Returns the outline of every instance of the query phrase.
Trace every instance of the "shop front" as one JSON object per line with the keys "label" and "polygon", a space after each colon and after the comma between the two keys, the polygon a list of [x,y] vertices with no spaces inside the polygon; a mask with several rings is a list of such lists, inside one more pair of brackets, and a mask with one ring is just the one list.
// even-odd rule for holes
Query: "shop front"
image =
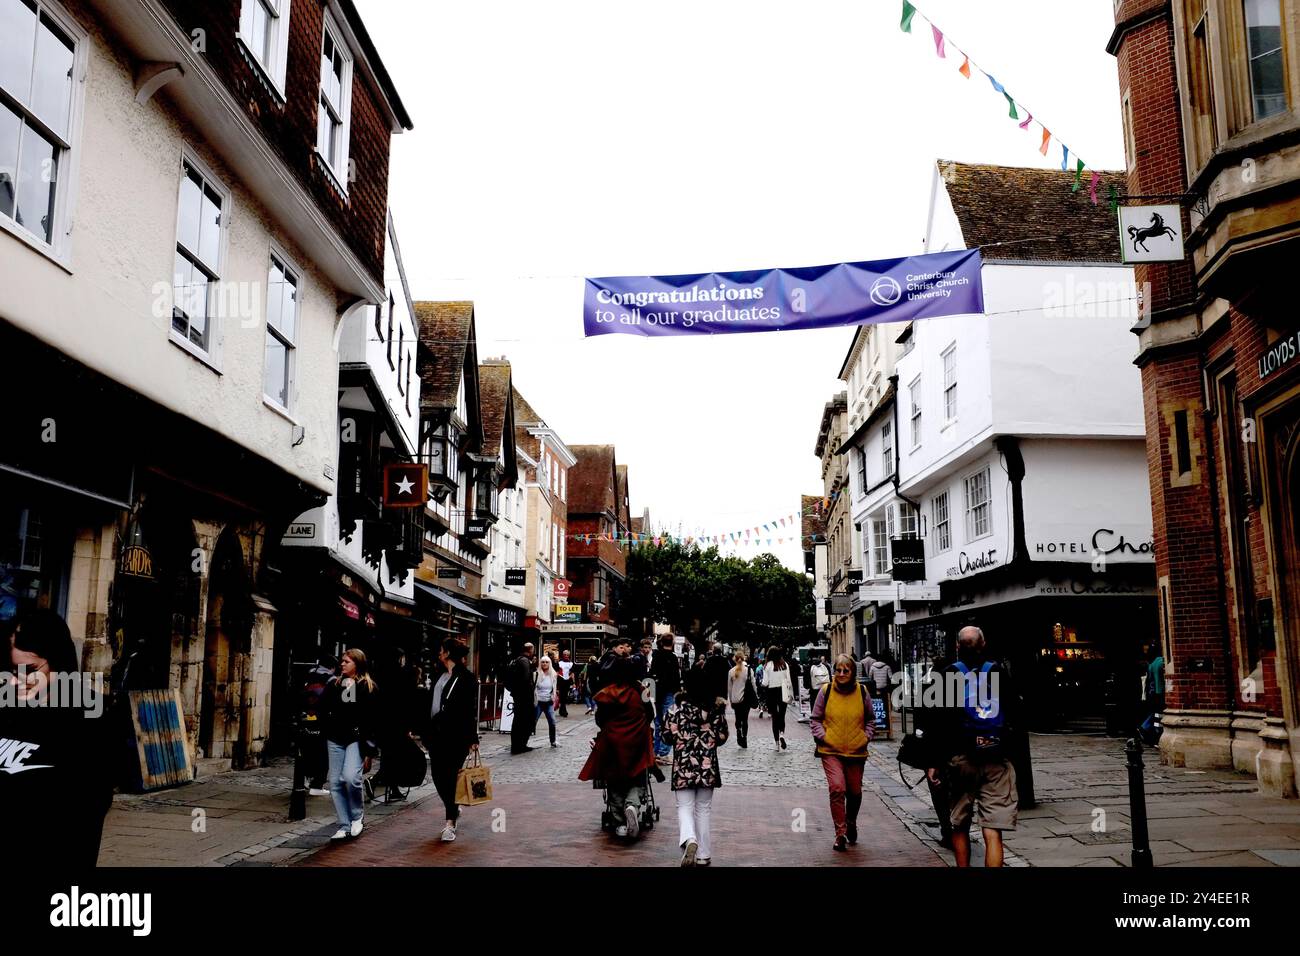
{"label": "shop front", "polygon": [[1024,701],[1029,729],[1040,731],[1095,731],[1103,729],[1108,702],[1137,712],[1148,655],[1160,645],[1156,593],[1151,565],[1114,565],[1105,573],[1091,574],[1086,567],[1075,565],[1050,570],[1036,565],[1033,580],[1010,581],[1005,568],[942,586],[942,600],[922,613],[909,612],[904,662],[922,666],[937,659],[946,662],[954,659],[957,634],[963,626],[974,625],[983,630],[991,656],[1006,662]]}
{"label": "shop front", "polygon": [[483,674],[484,652],[485,614],[477,608],[477,602],[470,598],[452,593],[417,577],[415,581],[416,601],[416,613],[424,625],[427,636],[422,664],[426,674],[432,674],[437,662],[437,653],[442,640],[453,636],[464,642],[469,649],[467,664],[476,675]]}

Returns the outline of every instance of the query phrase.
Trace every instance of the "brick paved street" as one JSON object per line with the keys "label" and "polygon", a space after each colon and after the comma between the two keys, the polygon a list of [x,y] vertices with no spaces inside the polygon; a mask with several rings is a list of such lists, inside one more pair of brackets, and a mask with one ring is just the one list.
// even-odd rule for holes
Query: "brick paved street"
{"label": "brick paved street", "polygon": [[[626,845],[600,831],[601,794],[576,778],[595,727],[590,719],[576,716],[562,724],[561,747],[550,749],[544,736],[534,738],[535,752],[513,757],[488,740],[484,745],[493,774],[493,804],[464,809],[456,843],[444,844],[437,839],[444,819],[439,801],[429,799],[370,829],[357,841],[325,848],[304,861],[312,866],[403,865],[522,866],[676,866],[679,862],[675,802],[666,782],[654,790],[661,812],[661,824],[633,845]],[[732,741],[719,750],[725,784],[715,796],[713,818],[715,866],[942,866],[941,859],[901,823],[878,794],[866,793],[859,821],[860,844],[843,855],[831,851],[833,830],[821,767],[813,755],[807,725],[790,720],[786,735],[788,750],[777,753],[767,719],[752,719],[749,749],[741,749]],[[504,832],[493,832],[494,813],[504,824]]]}

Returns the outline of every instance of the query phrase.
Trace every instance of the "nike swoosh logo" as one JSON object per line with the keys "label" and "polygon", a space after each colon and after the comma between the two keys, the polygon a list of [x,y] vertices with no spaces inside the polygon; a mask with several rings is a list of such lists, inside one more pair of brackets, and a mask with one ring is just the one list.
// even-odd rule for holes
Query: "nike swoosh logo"
{"label": "nike swoosh logo", "polygon": [[10,767],[0,767],[0,770],[11,775],[35,769],[52,769],[54,765],[33,765],[14,768]]}

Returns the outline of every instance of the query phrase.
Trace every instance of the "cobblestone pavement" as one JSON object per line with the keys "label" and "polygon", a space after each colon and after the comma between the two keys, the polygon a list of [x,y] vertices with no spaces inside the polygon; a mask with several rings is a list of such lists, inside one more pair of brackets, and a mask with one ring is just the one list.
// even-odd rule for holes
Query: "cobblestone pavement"
{"label": "cobblestone pavement", "polygon": [[[358,840],[326,848],[302,860],[310,866],[423,865],[492,866],[675,866],[679,864],[675,799],[667,783],[654,786],[661,817],[659,825],[630,846],[600,831],[601,793],[576,779],[596,728],[590,719],[576,716],[561,724],[560,747],[551,749],[544,736],[531,740],[540,749],[517,756],[486,738],[484,751],[493,776],[493,803],[463,809],[456,842],[448,844],[438,840],[444,816],[440,802],[430,799],[364,833]],[[734,739],[719,750],[724,786],[715,794],[712,816],[715,866],[942,866],[942,860],[913,833],[877,793],[866,792],[859,820],[860,844],[844,854],[831,852],[833,829],[823,775],[806,725],[789,721],[786,751],[777,751],[767,719],[751,719],[749,749],[738,748]]]}
{"label": "cobblestone pavement", "polygon": [[[1020,811],[1018,828],[1006,838],[1009,865],[1115,867],[1131,864],[1132,834],[1124,741],[1100,735],[1034,735],[1030,737],[1037,807]],[[1253,778],[1227,772],[1190,770],[1160,765],[1157,750],[1143,754],[1149,840],[1155,866],[1300,866],[1300,801],[1262,797]],[[874,744],[872,759],[877,784],[945,859],[951,861],[951,854],[937,847],[938,825],[926,788],[910,791],[901,784],[896,761],[897,742],[882,741]],[[913,783],[920,772],[907,769],[907,779]]]}
{"label": "cobblestone pavement", "polygon": [[[293,769],[287,760],[250,771],[222,773],[186,786],[146,795],[117,795],[105,826],[101,866],[324,864],[481,865],[672,865],[677,861],[675,799],[666,784],[655,788],[662,816],[659,828],[632,847],[622,846],[599,832],[600,793],[576,780],[596,727],[577,707],[560,724],[559,747],[551,750],[544,735],[533,737],[534,752],[510,757],[508,735],[485,732],[482,751],[493,773],[495,804],[466,809],[457,843],[436,843],[443,812],[430,783],[414,791],[404,803],[368,805],[363,838],[341,846],[327,846],[336,825],[329,797],[309,797],[308,819],[293,824],[286,819]],[[830,853],[831,825],[823,777],[805,725],[789,720],[786,752],[776,752],[768,719],[751,717],[749,749],[740,749],[733,738],[719,753],[725,779],[714,810],[717,865],[952,865],[951,853],[938,847],[938,825],[925,788],[910,790],[901,780],[895,759],[897,741],[877,740],[865,773],[860,846],[848,855]],[[1099,736],[1032,736],[1037,807],[1021,812],[1018,830],[1007,836],[1008,866],[1126,866],[1130,863],[1131,833],[1123,741]],[[1300,866],[1300,802],[1262,798],[1250,776],[1159,766],[1158,754],[1148,751],[1144,771],[1152,852],[1157,866]],[[508,841],[492,830],[492,808],[503,810]],[[800,812],[807,815],[802,833],[792,826]],[[200,811],[205,829],[195,833],[195,811]],[[977,844],[972,860],[979,865],[982,852]]]}

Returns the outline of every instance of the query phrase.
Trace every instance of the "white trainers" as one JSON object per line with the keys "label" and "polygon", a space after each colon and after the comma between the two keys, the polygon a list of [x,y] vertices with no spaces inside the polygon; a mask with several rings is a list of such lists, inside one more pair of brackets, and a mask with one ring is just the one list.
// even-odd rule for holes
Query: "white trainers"
{"label": "white trainers", "polygon": [[349,838],[350,834],[349,828],[341,827],[329,838],[333,841],[341,841]]}
{"label": "white trainers", "polygon": [[308,793],[312,796],[329,796],[331,792],[327,789],[319,788],[311,788]]}
{"label": "white trainers", "polygon": [[357,820],[352,823],[350,829],[350,836],[355,838],[361,834],[363,828],[363,824],[361,820]]}
{"label": "white trainers", "polygon": [[623,838],[628,836],[628,830],[626,826],[617,826],[614,832],[616,837]]}
{"label": "white trainers", "polygon": [[456,838],[455,828],[445,826],[440,837],[442,842],[454,842]]}
{"label": "white trainers", "polygon": [[639,833],[640,826],[639,821],[640,808],[632,805],[626,805],[624,812],[624,816],[627,824],[626,829],[628,838],[635,838]]}
{"label": "white trainers", "polygon": [[681,862],[681,867],[690,867],[695,866],[698,849],[698,843],[694,840],[688,840],[684,847]]}

